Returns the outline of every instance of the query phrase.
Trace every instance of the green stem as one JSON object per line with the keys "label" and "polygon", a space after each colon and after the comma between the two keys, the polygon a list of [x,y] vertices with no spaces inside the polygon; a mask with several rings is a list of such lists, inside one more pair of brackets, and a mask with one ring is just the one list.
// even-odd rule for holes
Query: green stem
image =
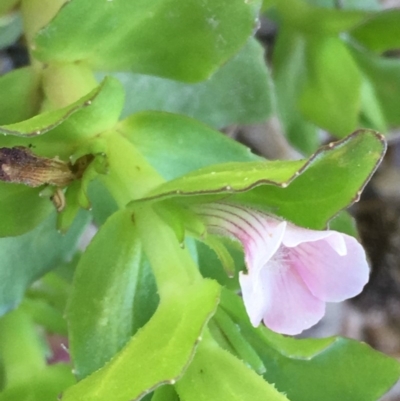
{"label": "green stem", "polygon": [[[182,288],[201,278],[197,266],[186,249],[182,249],[173,230],[169,226],[150,206],[141,204],[133,209],[133,219],[138,228],[145,252],[151,264],[156,280],[160,296]],[[112,132],[102,137],[106,142],[107,153],[109,168],[109,173],[100,178],[115,199],[119,207],[123,208],[132,201],[144,197],[150,190],[163,183],[163,179],[134,146],[131,142],[117,132]]]}
{"label": "green stem", "polygon": [[112,132],[102,137],[106,140],[107,154],[107,158],[109,169],[109,173],[100,177],[103,183],[108,189],[116,201],[119,207],[123,208],[131,201],[145,196],[147,192],[164,182],[164,180],[152,166],[147,161],[131,142],[117,132]]}
{"label": "green stem", "polygon": [[167,296],[172,292],[179,291],[179,288],[185,288],[202,278],[197,266],[190,255],[188,250],[181,247],[173,231],[150,206],[142,206],[135,209],[133,216],[134,221],[137,225],[144,248],[153,270],[159,291],[160,297]]}
{"label": "green stem", "polygon": [[33,43],[33,39],[36,33],[49,22],[54,17],[61,7],[68,0],[22,0],[21,5],[21,10],[23,18],[25,38],[28,44],[29,50],[32,50]]}
{"label": "green stem", "polygon": [[64,62],[53,62],[44,64],[40,61],[34,58],[35,45],[34,40],[35,36],[39,30],[45,26],[55,17],[57,13],[67,0],[22,0],[21,7],[21,11],[23,19],[25,38],[31,55],[32,65],[37,74],[37,77],[42,79],[42,86],[45,97],[42,107],[42,111],[46,111],[64,107],[76,101],[80,98],[85,95],[98,85],[92,70],[82,62],[78,63]]}
{"label": "green stem", "polygon": [[83,63],[69,63],[67,64],[53,63],[48,65],[43,69],[42,76],[42,85],[45,96],[45,102],[44,109],[51,110],[61,108],[70,105],[88,93],[93,89],[99,85],[95,78],[92,69]]}

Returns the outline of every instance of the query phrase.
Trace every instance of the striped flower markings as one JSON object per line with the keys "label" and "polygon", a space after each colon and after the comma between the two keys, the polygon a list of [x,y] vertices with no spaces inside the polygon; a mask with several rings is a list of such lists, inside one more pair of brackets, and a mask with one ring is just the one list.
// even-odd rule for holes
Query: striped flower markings
{"label": "striped flower markings", "polygon": [[240,242],[244,249],[247,272],[241,272],[239,278],[244,304],[253,326],[258,326],[262,320],[266,326],[275,331],[284,334],[295,335],[317,323],[324,315],[326,302],[339,302],[352,297],[360,293],[368,280],[369,270],[364,250],[356,239],[348,235],[331,230],[319,231],[302,228],[255,210],[240,205],[224,203],[209,203],[196,207],[196,213],[200,215],[209,233],[229,237]]}

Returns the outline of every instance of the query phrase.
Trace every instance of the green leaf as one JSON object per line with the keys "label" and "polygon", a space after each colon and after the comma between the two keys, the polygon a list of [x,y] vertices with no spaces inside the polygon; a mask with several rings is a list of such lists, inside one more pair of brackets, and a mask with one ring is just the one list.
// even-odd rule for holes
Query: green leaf
{"label": "green leaf", "polygon": [[225,289],[222,294],[221,302],[223,306],[239,325],[243,334],[262,359],[266,367],[265,379],[275,384],[278,390],[285,392],[291,401],[338,401],[375,401],[389,389],[400,376],[400,364],[395,360],[374,350],[367,345],[353,340],[338,337],[321,339],[310,339],[300,340],[280,335],[269,330],[264,327],[254,328],[249,321],[240,298]]}
{"label": "green leaf", "polygon": [[150,401],[180,401],[178,396],[173,386],[169,385],[164,385],[166,386],[161,387],[155,391],[153,396]]}
{"label": "green leaf", "polygon": [[380,12],[373,15],[363,23],[355,27],[350,33],[357,41],[371,50],[379,53],[400,48],[400,10],[398,9],[389,10]]}
{"label": "green leaf", "polygon": [[[14,44],[23,33],[23,26],[22,19],[19,12],[13,11],[5,15],[1,15],[2,13],[0,9],[0,49],[3,49]],[[0,8],[3,6],[4,1],[0,4]]]}
{"label": "green leaf", "polygon": [[38,77],[36,77],[32,67],[26,67],[24,68],[16,69],[0,77],[0,93],[7,94],[7,96],[0,97],[0,124],[3,125],[15,123],[32,117],[39,108],[39,97],[38,86],[39,82]]}
{"label": "green leaf", "polygon": [[[91,181],[97,178],[99,174],[107,174],[107,160],[104,153],[98,153],[93,155],[93,153],[85,147],[84,149],[80,149],[88,152],[83,154],[88,156],[83,156],[77,163],[84,170],[81,178],[71,183],[67,188],[65,194],[65,208],[59,213],[57,225],[59,229],[63,232],[67,231],[81,208],[87,210],[91,209],[91,203],[88,196],[88,187]],[[78,158],[75,154],[70,156],[70,160],[75,163]]]}
{"label": "green leaf", "polygon": [[[208,236],[204,239],[204,243],[206,244],[214,251],[222,265],[225,275],[229,277],[234,277],[236,271],[235,266],[235,262],[230,253],[227,249],[225,245],[220,236],[206,235]],[[203,230],[200,235],[205,232],[206,228],[202,226]],[[185,221],[186,226],[193,226],[189,222],[189,224]]]}
{"label": "green leaf", "polygon": [[21,304],[20,308],[28,313],[35,323],[43,327],[47,332],[60,334],[64,336],[68,336],[67,323],[65,317],[66,305],[71,291],[73,274],[80,257],[80,252],[76,252],[71,260],[58,266],[53,270],[35,282],[33,286],[29,287]]}
{"label": "green leaf", "polygon": [[240,360],[244,361],[246,365],[250,367],[259,374],[264,374],[266,370],[263,363],[255,351],[243,337],[240,328],[223,309],[219,308],[213,318],[216,323],[227,340],[234,350],[236,355]]}
{"label": "green leaf", "polygon": [[[280,391],[285,391],[291,401],[318,401],[322,399],[329,401],[335,401],[339,399],[345,401],[375,401],[387,391],[398,379],[400,375],[400,366],[395,360],[377,352],[364,343],[344,338],[334,338],[331,345],[315,354],[308,355],[308,357],[298,358],[288,357],[284,355],[278,356],[280,350],[274,350],[266,346],[266,341],[254,344],[267,367],[266,379],[274,382]],[[277,367],[272,368],[272,364],[267,364],[273,359],[278,359]],[[292,345],[300,349],[302,348],[301,340]]]}
{"label": "green leaf", "polygon": [[354,238],[358,238],[358,235],[356,223],[354,218],[346,211],[342,211],[336,216],[331,220],[329,222],[329,229],[341,232],[356,237]]}
{"label": "green leaf", "polygon": [[[345,0],[344,3],[344,8],[349,9],[359,9],[375,11],[383,9],[382,8],[382,4],[377,0]],[[337,0],[332,0],[335,1]]]}
{"label": "green leaf", "polygon": [[0,355],[2,363],[2,372],[5,377],[5,385],[3,390],[0,394],[0,401],[39,401],[55,399],[64,389],[73,384],[75,380],[69,366],[61,364],[47,366],[46,364],[42,340],[39,336],[37,330],[30,316],[19,308],[3,317],[0,321]]}
{"label": "green leaf", "polygon": [[223,400],[238,401],[269,400],[267,401],[289,401],[286,397],[276,389],[274,385],[268,383],[262,379],[259,375],[249,368],[241,361],[226,351],[222,350],[216,343],[207,338],[207,342],[201,343],[192,363],[183,377],[176,385],[176,388],[181,400],[188,401],[219,401]]}
{"label": "green leaf", "polygon": [[75,252],[79,238],[88,222],[90,216],[87,214],[80,214],[69,231],[65,236],[58,233],[55,227],[56,216],[53,214],[32,231],[17,237],[5,238],[0,238],[0,313],[1,315],[14,308],[21,300],[26,289],[31,283],[63,261],[70,259]]}
{"label": "green leaf", "polygon": [[249,149],[231,139],[193,119],[177,115],[158,112],[143,112],[134,115],[123,121],[117,127],[118,131],[128,138],[162,176],[167,180],[172,179],[197,169],[213,164],[231,161],[249,161],[262,160],[261,158],[251,153]]}
{"label": "green leaf", "polygon": [[203,276],[217,280],[221,285],[234,291],[239,291],[240,287],[238,281],[238,271],[245,269],[243,250],[236,242],[220,237],[221,242],[226,248],[234,262],[236,271],[234,277],[229,277],[226,272],[222,263],[215,251],[213,250],[202,242],[197,241],[198,265]]}
{"label": "green leaf", "polygon": [[127,94],[123,117],[142,110],[158,110],[183,114],[194,118],[214,127],[219,128],[238,123],[247,124],[266,120],[272,111],[271,86],[270,78],[265,64],[263,48],[257,43],[255,39],[251,38],[243,49],[223,66],[207,81],[195,84],[187,84],[157,77],[122,72],[113,74],[124,84]]}
{"label": "green leaf", "polygon": [[[77,198],[81,195],[81,183],[76,180],[69,185],[66,190],[64,195],[65,199],[65,205],[63,209],[58,213],[57,226],[60,232],[66,232],[74,220],[81,207]],[[90,209],[87,207],[83,209]]]}
{"label": "green leaf", "polygon": [[[375,11],[376,10],[380,10],[382,7],[378,0],[343,0],[340,4],[342,7],[342,9],[352,9],[371,10]],[[315,6],[333,8],[337,8],[337,0],[306,0],[306,2]]]}
{"label": "green leaf", "polygon": [[320,7],[320,4],[315,5],[310,5],[308,1],[300,0],[287,0],[283,2],[277,1],[276,6],[284,21],[296,29],[304,33],[317,35],[330,34],[336,35],[341,32],[346,31],[360,23],[368,14],[363,11],[349,9],[343,10],[324,8]]}
{"label": "green leaf", "polygon": [[361,90],[361,110],[360,123],[361,125],[363,120],[366,121],[366,127],[371,128],[383,133],[388,132],[387,123],[384,115],[384,111],[377,96],[376,91],[372,82],[364,73],[363,76],[363,80]]}
{"label": "green leaf", "polygon": [[8,136],[0,138],[0,146],[32,146],[35,153],[44,156],[53,156],[57,155],[61,158],[68,158],[81,142],[111,128],[116,124],[123,106],[123,91],[120,83],[115,78],[106,78],[101,85],[74,103],[64,108],[43,113],[22,122],[1,126],[0,132]]}
{"label": "green leaf", "polygon": [[282,123],[285,133],[291,143],[297,148],[306,154],[309,154],[315,151],[319,144],[316,127],[311,123],[305,120],[304,116],[300,113],[297,102],[304,87],[307,73],[305,48],[306,50],[306,40],[304,36],[283,24],[281,28],[274,48],[273,59],[273,75],[276,92],[278,114]]}
{"label": "green leaf", "polygon": [[265,184],[282,185],[285,187],[296,177],[298,171],[304,167],[305,160],[291,161],[266,161],[244,163],[236,162],[213,165],[194,171],[174,180],[165,183],[159,186],[148,194],[148,199],[168,198],[166,197],[227,193],[235,193],[247,191],[259,185]]}
{"label": "green leaf", "polygon": [[263,0],[262,6],[261,8],[261,12],[264,13],[271,7],[273,7],[275,4],[275,0]]}
{"label": "green leaf", "polygon": [[286,189],[271,185],[259,186],[249,193],[236,195],[235,200],[276,214],[298,225],[314,229],[322,229],[326,227],[328,221],[340,211],[358,200],[364,187],[380,163],[386,149],[386,145],[382,136],[372,131],[365,131],[361,130],[340,141],[323,147],[314,155],[308,161],[297,178],[293,180]]}
{"label": "green leaf", "polygon": [[21,0],[2,0],[0,7],[0,15],[8,12],[17,5],[17,3]]}
{"label": "green leaf", "polygon": [[0,401],[33,401],[56,400],[60,393],[70,386],[75,382],[70,366],[63,364],[49,366],[43,370],[33,374],[31,380],[14,387],[8,388],[0,394]]}
{"label": "green leaf", "polygon": [[14,123],[16,124],[10,124],[0,127],[0,132],[6,135],[11,135],[23,137],[35,137],[43,134],[53,129],[69,118],[73,114],[82,109],[91,105],[91,103],[97,96],[100,93],[102,85],[100,85],[88,94],[74,103],[66,107],[60,109],[39,114],[25,121]]}
{"label": "green leaf", "polygon": [[69,325],[70,350],[75,366],[75,373],[79,380],[99,369],[115,355],[127,342],[136,331],[147,322],[155,310],[158,302],[155,283],[148,265],[144,263],[141,247],[136,230],[131,219],[131,213],[124,211],[119,211],[109,218],[100,229],[82,256],[79,263],[75,274],[73,287],[67,313]]}
{"label": "green leaf", "polygon": [[236,163],[229,163],[206,167],[161,185],[149,193],[143,201],[170,198],[180,198],[180,203],[212,201],[211,195],[224,195],[225,200],[229,194],[233,201],[246,204],[280,216],[298,225],[316,229],[323,229],[330,218],[358,199],[363,188],[379,164],[387,147],[382,136],[372,131],[358,131],[343,140],[323,147],[308,160]]}
{"label": "green leaf", "polygon": [[4,14],[10,11],[15,7],[16,7],[20,0],[2,0],[0,7],[0,14]]}
{"label": "green leaf", "polygon": [[52,306],[63,315],[64,315],[72,284],[73,275],[80,258],[80,252],[76,252],[71,260],[58,266],[53,270],[35,282],[35,285],[29,288],[26,293],[27,300],[42,301]]}
{"label": "green leaf", "polygon": [[133,1],[88,2],[84,0],[74,0],[65,4],[53,20],[37,34],[35,42],[35,56],[44,62],[67,62],[84,61],[97,70],[130,70],[137,73],[160,76],[184,81],[193,82],[205,79],[239,50],[243,46],[255,27],[255,9],[260,1],[220,0],[198,2],[197,0],[161,0],[150,2],[143,0]]}
{"label": "green leaf", "polygon": [[[380,57],[371,53],[363,51],[354,47],[350,47],[352,53],[360,68],[366,76],[372,88],[373,92],[376,97],[375,102],[375,106],[378,110],[378,116],[374,118],[381,122],[382,118],[379,114],[379,110],[382,113],[388,126],[396,126],[400,125],[400,115],[398,111],[400,107],[400,60]],[[369,110],[364,107],[365,112]],[[367,107],[371,107],[370,103]]]}
{"label": "green leaf", "polygon": [[92,208],[91,212],[93,216],[94,222],[99,226],[103,225],[106,220],[110,216],[118,210],[118,206],[115,200],[99,179],[95,179],[89,183],[88,188],[88,195],[91,202]]}
{"label": "green leaf", "polygon": [[308,37],[307,44],[307,79],[300,96],[299,107],[304,116],[309,120],[339,137],[344,137],[353,131],[357,126],[361,100],[361,77],[356,64],[343,42],[339,38],[324,36]]}
{"label": "green leaf", "polygon": [[[5,376],[6,387],[13,387],[30,379],[35,372],[44,368],[46,364],[44,358],[43,346],[40,343],[40,338],[38,333],[35,329],[33,322],[30,316],[19,308],[0,318],[0,354],[2,365],[2,372]],[[23,357],[24,363],[20,364]]]}
{"label": "green leaf", "polygon": [[0,182],[0,219],[2,224],[0,226],[0,237],[17,236],[25,233],[33,229],[54,210],[54,207],[49,199],[45,197],[41,197],[40,193],[43,189],[42,187],[38,188],[31,188],[21,184],[15,184]]}
{"label": "green leaf", "polygon": [[171,288],[170,296],[162,298],[158,309],[150,320],[105,367],[99,370],[66,391],[62,401],[115,401],[138,400],[161,385],[174,383],[185,371],[192,359],[206,323],[215,310],[219,297],[219,287],[215,282],[208,280],[202,280],[196,284],[182,288]]}
{"label": "green leaf", "polygon": [[25,311],[32,318],[36,324],[40,325],[47,332],[60,334],[64,336],[68,335],[67,325],[62,313],[51,305],[43,300],[37,299],[24,299],[21,305],[21,309]]}

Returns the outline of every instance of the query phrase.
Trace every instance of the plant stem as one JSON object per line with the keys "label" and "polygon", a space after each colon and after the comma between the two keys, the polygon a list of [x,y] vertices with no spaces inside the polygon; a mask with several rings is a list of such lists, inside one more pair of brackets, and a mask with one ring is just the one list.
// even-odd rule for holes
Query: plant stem
{"label": "plant stem", "polygon": [[22,0],[21,5],[21,10],[23,18],[25,38],[28,44],[29,50],[32,50],[33,39],[36,33],[49,22],[54,17],[66,0]]}
{"label": "plant stem", "polygon": [[116,201],[119,207],[123,208],[131,201],[145,196],[147,192],[164,182],[164,180],[152,166],[147,161],[131,142],[117,132],[111,132],[103,136],[106,142],[107,150],[107,157],[109,168],[109,173],[100,177],[103,183],[108,189]]}
{"label": "plant stem", "polygon": [[85,63],[74,63],[60,64],[54,63],[44,67],[42,74],[42,84],[46,103],[44,109],[51,110],[65,107],[78,100],[99,85],[95,78],[92,70]]}
{"label": "plant stem", "polygon": [[[138,228],[145,252],[151,264],[156,279],[159,292],[161,297],[171,292],[175,292],[201,278],[197,266],[186,249],[182,249],[173,230],[169,226],[153,209],[150,205],[140,205],[133,209],[133,220]],[[111,193],[120,208],[124,208],[131,201],[144,197],[150,190],[163,183],[163,179],[134,146],[134,145],[116,131],[104,136],[107,146],[107,152],[109,168],[109,174],[101,176],[101,180]]]}
{"label": "plant stem", "polygon": [[151,264],[154,273],[161,298],[172,292],[175,293],[181,288],[185,288],[197,281],[203,279],[196,264],[190,255],[188,250],[181,247],[173,231],[150,206],[140,206],[134,212],[133,219],[137,225],[144,249]]}

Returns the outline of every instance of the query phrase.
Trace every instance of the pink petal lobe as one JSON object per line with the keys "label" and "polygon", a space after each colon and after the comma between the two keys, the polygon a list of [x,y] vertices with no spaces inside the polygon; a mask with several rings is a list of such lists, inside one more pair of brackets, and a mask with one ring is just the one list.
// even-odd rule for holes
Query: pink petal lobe
{"label": "pink petal lobe", "polygon": [[239,275],[239,280],[244,302],[246,310],[250,320],[251,324],[256,328],[261,322],[265,311],[268,306],[268,297],[264,294],[263,289],[260,284],[258,280],[254,278],[252,274],[245,274],[241,271]]}
{"label": "pink petal lobe", "polygon": [[346,254],[346,247],[344,241],[342,237],[339,233],[332,231],[322,231],[312,230],[296,226],[292,224],[288,224],[288,228],[282,241],[284,246],[291,248],[297,247],[300,244],[306,242],[312,242],[321,240],[326,239],[339,254]]}
{"label": "pink petal lobe", "polygon": [[[288,255],[292,268],[296,269],[299,274],[315,297],[327,302],[339,302],[352,297],[360,293],[367,282],[369,277],[369,268],[364,250],[355,238],[344,234],[332,231],[325,231],[330,235],[323,239],[312,242],[304,242],[300,244],[295,248],[290,249]],[[343,241],[343,245],[336,246],[334,244],[340,244],[341,240]]]}
{"label": "pink petal lobe", "polygon": [[270,223],[260,231],[262,235],[258,236],[252,241],[243,244],[245,251],[245,260],[248,271],[255,275],[260,273],[260,272],[269,261],[274,257],[280,246],[286,230],[287,222],[279,222],[275,221],[269,222],[266,221],[264,224]]}
{"label": "pink petal lobe", "polygon": [[298,334],[315,324],[323,317],[325,310],[325,303],[312,295],[296,271],[285,266],[269,268],[267,266],[261,272],[258,279],[251,276],[241,275],[240,280],[244,302],[246,309],[251,321],[254,326],[258,325],[262,318],[267,327],[279,333],[293,335]]}

